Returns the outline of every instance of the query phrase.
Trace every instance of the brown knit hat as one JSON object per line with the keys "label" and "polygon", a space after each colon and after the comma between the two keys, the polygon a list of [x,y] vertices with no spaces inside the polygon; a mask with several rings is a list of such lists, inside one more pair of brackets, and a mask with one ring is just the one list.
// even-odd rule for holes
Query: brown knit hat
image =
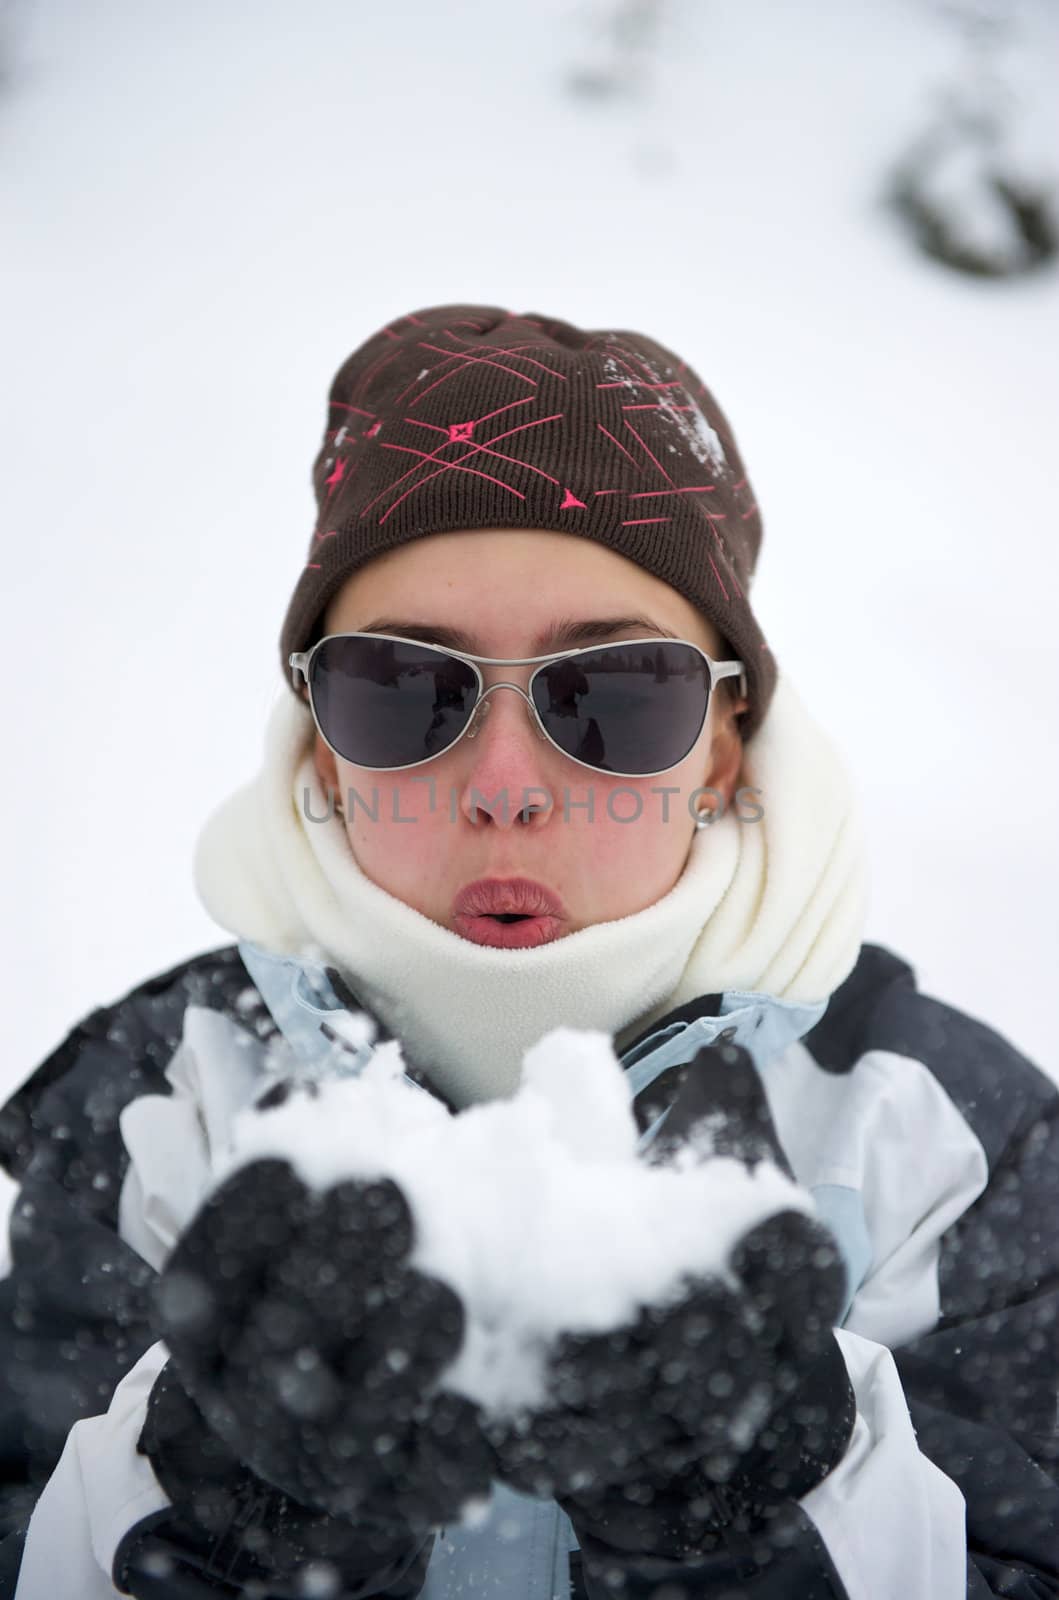
{"label": "brown knit hat", "polygon": [[283,676],[293,685],[287,656],[316,642],[326,604],[352,572],[384,551],[432,533],[497,526],[563,531],[602,542],[674,587],[711,621],[746,667],[750,708],[741,721],[744,741],[760,726],[775,688],[777,665],[750,608],[748,593],[762,538],[762,523],[731,428],[716,401],[685,361],[648,337],[627,331],[584,330],[559,319],[478,305],[443,305],[412,312],[379,330],[344,361],[331,384],[326,432],[311,474],[319,513],[279,638]]}

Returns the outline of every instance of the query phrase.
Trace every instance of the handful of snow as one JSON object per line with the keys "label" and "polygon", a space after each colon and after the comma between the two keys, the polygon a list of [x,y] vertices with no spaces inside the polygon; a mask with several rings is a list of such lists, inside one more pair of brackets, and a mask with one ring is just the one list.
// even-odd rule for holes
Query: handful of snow
{"label": "handful of snow", "polygon": [[715,1274],[732,1284],[726,1259],[747,1231],[780,1209],[792,1208],[816,1215],[812,1197],[768,1160],[749,1168],[738,1159],[692,1152],[668,1166],[648,1165],[637,1151],[638,1135],[627,1081],[606,1033],[558,1028],[525,1052],[521,1085],[513,1097],[472,1106],[456,1115],[405,1077],[397,1041],[383,1043],[358,1077],[332,1077],[268,1110],[246,1109],[235,1120],[232,1146],[219,1179],[250,1161],[271,1156],[287,1160],[305,1185],[320,1190],[347,1179],[391,1178],[400,1186],[413,1213],[417,1235],[409,1265],[446,1283],[459,1295],[467,1314],[464,1345],[439,1385],[465,1396],[496,1417],[544,1404],[547,1353],[562,1332],[600,1333],[629,1325],[642,1307],[681,1298],[684,1277]]}

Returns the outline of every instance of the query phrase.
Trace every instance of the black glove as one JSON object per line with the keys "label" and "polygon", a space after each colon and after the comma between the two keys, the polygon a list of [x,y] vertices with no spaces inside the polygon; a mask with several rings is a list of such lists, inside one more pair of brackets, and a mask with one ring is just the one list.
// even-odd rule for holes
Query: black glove
{"label": "black glove", "polygon": [[[162,1482],[180,1451],[187,1451],[192,1412],[200,1414],[216,1445],[220,1476],[229,1472],[221,1444],[260,1480],[303,1506],[353,1520],[361,1527],[400,1525],[420,1531],[457,1517],[465,1501],[490,1493],[491,1463],[472,1402],[435,1388],[435,1379],[462,1347],[465,1312],[451,1288],[407,1265],[415,1229],[402,1191],[391,1180],[342,1182],[319,1194],[305,1188],[286,1161],[271,1158],[245,1165],[212,1194],[175,1246],[155,1289],[156,1323],[180,1382],[146,1441]],[[185,1390],[195,1406],[181,1408],[179,1390]]]}
{"label": "black glove", "polygon": [[[809,1491],[842,1458],[856,1417],[852,1387],[832,1330],[844,1300],[845,1270],[834,1237],[817,1218],[786,1208],[750,1230],[728,1257],[739,1286],[732,1289],[717,1276],[686,1280],[681,1300],[666,1307],[643,1307],[631,1325],[606,1334],[564,1334],[548,1359],[549,1408],[486,1426],[499,1462],[498,1475],[525,1492],[556,1496],[568,1511],[584,1545],[593,1538],[628,1549],[678,1557],[716,1546],[718,1532],[737,1516],[744,1528],[761,1525],[776,1507]],[[649,1158],[664,1161],[706,1132],[711,1151],[754,1162],[766,1155],[790,1173],[769,1114],[761,1083],[748,1052],[733,1045],[702,1049],[686,1072]]]}
{"label": "black glove", "polygon": [[169,1361],[152,1388],[138,1450],[147,1456],[172,1505],[164,1514],[152,1514],[130,1527],[116,1550],[111,1577],[118,1592],[150,1600],[179,1595],[243,1596],[253,1593],[279,1600],[306,1595],[307,1575],[318,1571],[351,1597],[381,1594],[407,1600],[421,1592],[433,1543],[433,1533],[423,1534],[392,1517],[363,1514],[353,1521],[304,1505],[258,1477],[209,1429]]}

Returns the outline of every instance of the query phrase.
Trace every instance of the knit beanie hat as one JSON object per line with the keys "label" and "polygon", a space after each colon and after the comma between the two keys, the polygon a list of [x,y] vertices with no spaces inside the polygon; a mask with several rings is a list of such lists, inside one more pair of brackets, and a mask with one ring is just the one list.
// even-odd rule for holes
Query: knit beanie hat
{"label": "knit beanie hat", "polygon": [[431,533],[499,527],[564,531],[602,543],[674,587],[705,615],[745,667],[749,708],[742,716],[741,737],[748,741],[763,720],[776,684],[777,666],[747,598],[762,539],[761,518],[730,426],[716,401],[692,369],[675,354],[645,335],[619,330],[585,330],[559,319],[478,305],[443,305],[413,312],[380,329],[345,360],[331,383],[326,430],[311,473],[319,513],[280,634],[281,665],[286,681],[295,688],[287,657],[316,642],[327,603],[351,573],[381,553]]}

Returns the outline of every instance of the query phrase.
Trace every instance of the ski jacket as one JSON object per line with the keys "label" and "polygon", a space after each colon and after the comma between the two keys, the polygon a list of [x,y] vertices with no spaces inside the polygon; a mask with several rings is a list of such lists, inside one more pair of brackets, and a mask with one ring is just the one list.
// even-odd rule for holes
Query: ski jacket
{"label": "ski jacket", "polygon": [[[790,1167],[839,1241],[847,1268],[848,1294],[836,1335],[857,1397],[856,1426],[843,1459],[815,1489],[786,1508],[785,1535],[766,1555],[728,1538],[692,1565],[615,1553],[616,1592],[638,1597],[660,1592],[730,1600],[937,1600],[1059,1596],[1059,1088],[991,1027],[919,991],[911,965],[881,946],[864,942],[853,970],[826,1002],[804,1006],[753,990],[704,995],[662,1017],[620,1054],[634,1097],[658,1098],[702,1045],[730,1038],[752,1053]],[[311,1073],[344,1035],[333,1014],[361,1008],[339,973],[241,942],[208,951],[151,979],[80,1021],[0,1111],[0,1160],[18,1184],[3,1297],[0,1596],[24,1600],[98,1600],[125,1592],[165,1600],[224,1595],[451,1600],[468,1592],[497,1600],[575,1600],[584,1593],[575,1530],[558,1505],[498,1487],[484,1522],[439,1530],[385,1570],[311,1572],[295,1587],[241,1570],[226,1538],[188,1530],[136,1446],[151,1388],[168,1355],[148,1319],[149,1288],[178,1234],[198,1208],[234,1114],[259,1097],[277,1041]],[[158,1557],[126,1590],[125,1556],[146,1536]],[[371,1045],[352,1048],[347,1068],[358,1071]]]}

